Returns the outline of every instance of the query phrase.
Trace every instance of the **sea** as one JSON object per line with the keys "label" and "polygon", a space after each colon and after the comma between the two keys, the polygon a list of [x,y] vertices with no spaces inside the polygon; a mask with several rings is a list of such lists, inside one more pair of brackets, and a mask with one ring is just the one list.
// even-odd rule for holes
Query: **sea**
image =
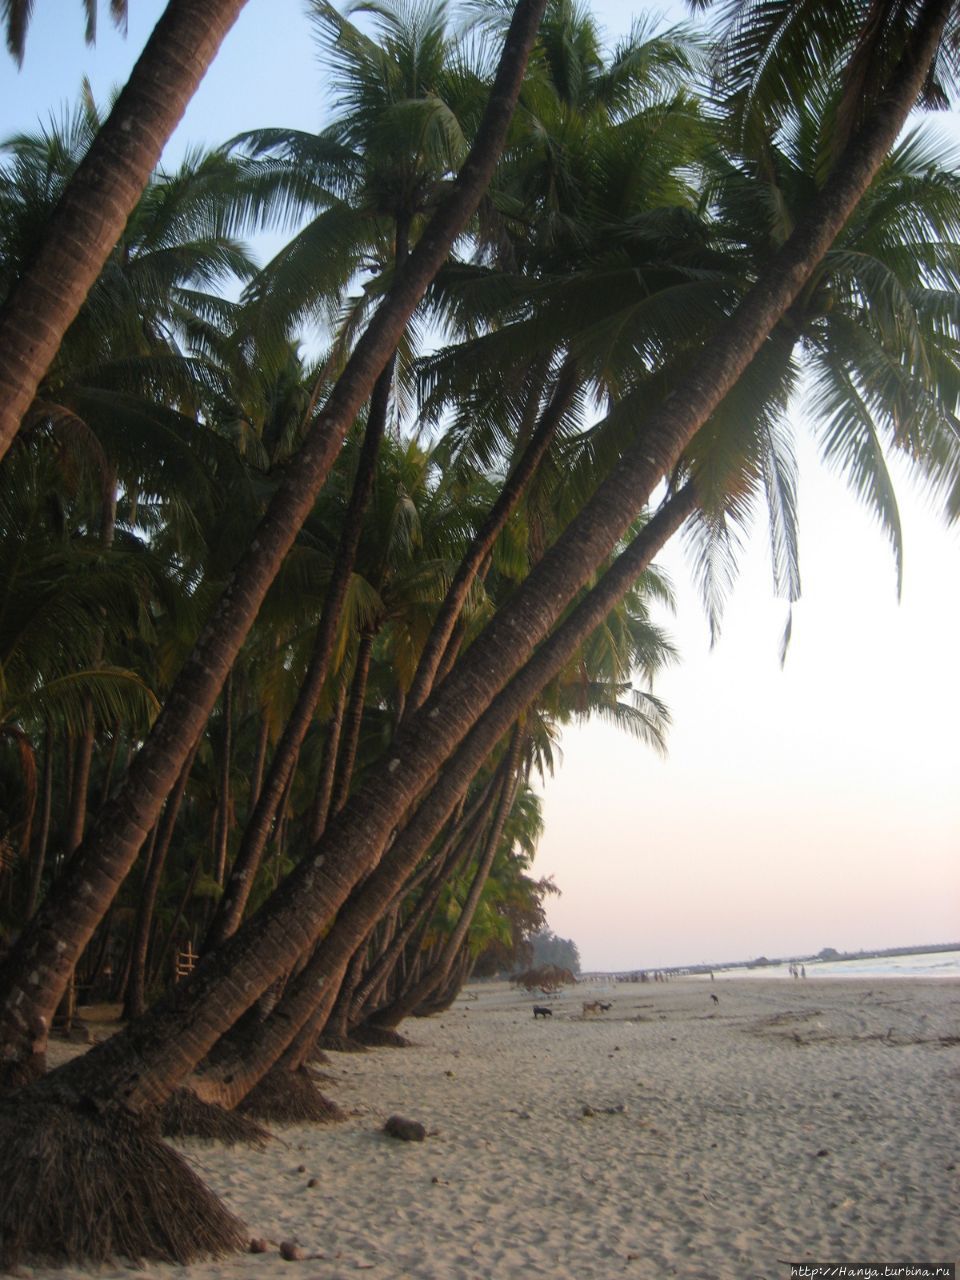
{"label": "sea", "polygon": [[[820,977],[837,978],[960,978],[960,950],[853,959],[841,961],[827,961],[809,960],[804,962],[808,979]],[[778,978],[791,978],[789,962],[753,968],[719,969],[715,972],[737,977]]]}

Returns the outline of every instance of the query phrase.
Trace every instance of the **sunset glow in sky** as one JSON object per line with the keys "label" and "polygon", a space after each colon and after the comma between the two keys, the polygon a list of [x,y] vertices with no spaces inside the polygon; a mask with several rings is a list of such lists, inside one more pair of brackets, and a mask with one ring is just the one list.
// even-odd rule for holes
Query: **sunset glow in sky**
{"label": "sunset glow in sky", "polygon": [[[550,926],[577,941],[586,968],[619,969],[818,951],[823,946],[852,949],[960,939],[960,786],[960,675],[960,534],[939,524],[929,503],[901,487],[906,547],[904,598],[898,607],[893,560],[880,532],[808,450],[804,455],[801,516],[803,599],[795,611],[793,643],[783,672],[777,657],[786,608],[771,597],[763,527],[759,525],[717,649],[708,653],[706,627],[677,545],[663,558],[678,588],[679,614],[671,625],[683,660],[656,689],[670,705],[674,720],[667,760],[603,725],[567,732],[563,764],[545,791],[546,832],[534,870],[555,876],[564,896],[550,903]],[[167,153],[172,163],[189,143],[215,144],[242,130],[270,124],[315,128],[322,122],[323,84],[300,0],[250,0]],[[22,73],[5,54],[0,62],[0,117],[4,136],[32,128],[75,99],[85,73],[100,103],[125,75],[162,7],[158,0],[131,0],[130,34],[124,42],[103,12],[98,49],[85,48],[80,0],[39,0]],[[629,28],[632,8],[609,0],[598,6],[612,36]]]}

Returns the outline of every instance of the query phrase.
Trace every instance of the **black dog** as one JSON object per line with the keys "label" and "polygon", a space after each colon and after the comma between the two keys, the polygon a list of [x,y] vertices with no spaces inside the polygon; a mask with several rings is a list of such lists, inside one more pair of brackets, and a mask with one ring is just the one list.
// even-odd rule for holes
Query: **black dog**
{"label": "black dog", "polygon": [[538,1017],[552,1017],[552,1009],[545,1006],[533,1006],[533,1014],[535,1019]]}
{"label": "black dog", "polygon": [[710,998],[714,1004],[719,1005],[719,998],[715,994],[711,993]]}
{"label": "black dog", "polygon": [[598,1006],[601,1012],[609,1011],[612,1007],[612,1003],[608,1002],[598,1001]]}

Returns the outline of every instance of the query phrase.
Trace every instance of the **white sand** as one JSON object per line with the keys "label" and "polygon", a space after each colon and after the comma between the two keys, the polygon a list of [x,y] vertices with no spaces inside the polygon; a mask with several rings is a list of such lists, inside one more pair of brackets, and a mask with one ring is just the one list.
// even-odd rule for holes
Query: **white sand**
{"label": "white sand", "polygon": [[[149,1277],[212,1280],[287,1275],[317,1280],[365,1274],[376,1280],[486,1280],[527,1276],[569,1280],[678,1277],[729,1280],[788,1276],[786,1261],[957,1261],[960,1254],[960,1158],[956,1127],[960,1074],[960,983],[952,981],[721,980],[578,987],[552,1002],[553,1018],[533,1021],[530,998],[501,984],[473,986],[447,1014],[405,1024],[413,1048],[333,1056],[328,1093],[352,1114],[345,1124],[327,1128],[290,1128],[263,1152],[184,1144],[192,1164],[258,1237],[296,1240],[313,1256],[286,1264],[274,1252],[184,1268],[148,1266]],[[379,1132],[393,1112],[422,1121],[431,1133],[423,1144],[403,1144]],[[584,1020],[580,1002],[597,996],[614,1001],[609,1013]],[[38,1268],[32,1274],[52,1280],[82,1273]],[[96,1273],[128,1280],[128,1265]]]}

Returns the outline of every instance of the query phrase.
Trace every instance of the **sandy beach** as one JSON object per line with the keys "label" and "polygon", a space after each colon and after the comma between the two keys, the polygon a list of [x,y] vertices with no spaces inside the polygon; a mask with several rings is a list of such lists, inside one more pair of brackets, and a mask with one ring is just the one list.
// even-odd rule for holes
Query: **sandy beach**
{"label": "sandy beach", "polygon": [[[183,1144],[192,1164],[258,1237],[297,1241],[309,1258],[283,1263],[275,1251],[186,1267],[149,1266],[150,1277],[225,1280],[286,1274],[320,1280],[364,1274],[375,1280],[460,1280],[528,1276],[565,1280],[668,1276],[728,1280],[788,1276],[790,1261],[956,1262],[960,1253],[960,1165],[956,1125],[960,1078],[960,984],[953,981],[754,980],[721,978],[713,983],[691,979],[662,984],[583,984],[550,1001],[551,1019],[532,1018],[534,999],[501,983],[472,985],[446,1014],[405,1024],[411,1048],[331,1056],[325,1091],[350,1114],[338,1127],[281,1129],[265,1151]],[[424,1143],[399,1143],[380,1132],[392,1113],[418,1120],[429,1130]],[[613,1002],[608,1013],[584,1017],[581,1002],[598,998]],[[32,1269],[45,1280],[78,1276],[77,1269]],[[129,1277],[129,1265],[97,1271],[100,1277]]]}

